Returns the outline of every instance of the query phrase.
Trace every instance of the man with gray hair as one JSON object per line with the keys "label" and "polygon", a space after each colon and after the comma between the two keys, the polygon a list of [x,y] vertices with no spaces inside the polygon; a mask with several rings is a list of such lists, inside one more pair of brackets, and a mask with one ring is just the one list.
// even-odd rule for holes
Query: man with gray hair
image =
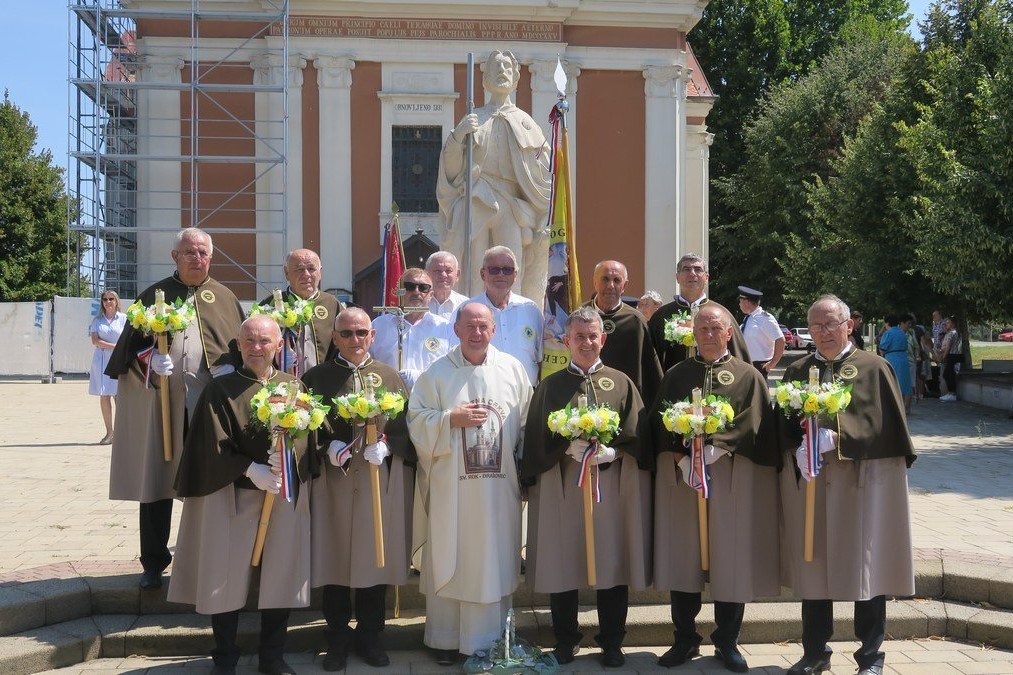
{"label": "man with gray hair", "polygon": [[592,405],[606,405],[619,414],[620,433],[607,443],[601,443],[589,460],[595,475],[588,478],[600,487],[601,501],[593,510],[594,553],[597,576],[595,585],[600,631],[594,638],[602,650],[602,663],[607,667],[620,667],[626,662],[621,649],[625,633],[629,586],[642,591],[650,582],[650,475],[653,453],[637,440],[637,428],[644,406],[634,382],[621,371],[604,365],[600,357],[607,338],[598,310],[584,305],[568,315],[563,341],[571,355],[567,368],[546,377],[535,390],[528,413],[520,473],[522,485],[529,486],[527,578],[536,592],[549,593],[556,658],[562,664],[571,662],[582,637],[578,627],[578,591],[588,586],[581,489],[577,484],[589,442],[569,441],[550,432],[546,424],[549,414],[568,405],[577,406],[581,395]]}
{"label": "man with gray hair", "polygon": [[496,330],[491,343],[494,347],[516,358],[524,367],[533,386],[538,381],[542,352],[542,337],[544,318],[542,309],[528,298],[518,295],[512,291],[520,270],[515,254],[509,247],[495,246],[485,251],[480,272],[485,291],[472,298],[469,302],[478,302],[488,307],[495,320]]}
{"label": "man with gray hair", "polygon": [[[676,278],[679,286],[679,293],[673,301],[662,306],[652,317],[648,325],[655,348],[664,371],[694,354],[693,349],[666,337],[666,323],[679,313],[690,316],[701,307],[708,304],[716,305],[732,316],[726,308],[707,297],[706,293],[709,274],[707,261],[696,253],[687,253],[681,257],[677,264]],[[748,349],[737,322],[731,320],[733,332],[728,348],[731,354],[745,361],[749,361]]]}
{"label": "man with gray hair", "polygon": [[[169,354],[163,355],[150,351],[152,338],[135,329],[128,323],[111,355],[105,374],[119,381],[116,415],[117,434],[113,440],[110,468],[110,499],[140,501],[140,561],[144,569],[139,586],[145,590],[161,588],[161,573],[172,560],[168,547],[173,499],[176,495],[173,484],[183,447],[186,420],[191,417],[200,394],[213,377],[232,372],[241,361],[235,338],[245,316],[235,294],[209,276],[213,246],[211,235],[198,228],[186,228],[178,234],[171,255],[177,272],[145,289],[136,300],[147,306],[154,304],[156,290],[163,291],[166,303],[184,300],[196,307],[196,319],[183,331],[168,335]],[[167,375],[171,407],[172,460],[164,459],[159,392],[150,385],[158,379],[155,375]]]}
{"label": "man with gray hair", "polygon": [[840,381],[851,386],[851,402],[829,428],[819,430],[818,451],[822,456],[822,466],[815,478],[816,502],[813,560],[803,560],[806,481],[796,466],[803,466],[806,454],[798,415],[781,423],[782,470],[780,475],[785,561],[794,595],[802,599],[803,658],[789,669],[789,675],[815,675],[830,668],[831,651],[828,645],[833,633],[833,601],[854,601],[854,633],[861,645],[854,655],[860,675],[882,675],[885,654],[880,650],[886,634],[886,596],[913,596],[914,581],[908,496],[907,469],[915,458],[898,383],[886,359],[856,348],[847,338],[854,325],[847,305],[835,295],[823,295],[808,310],[808,325],[818,351],[787,366],[783,380],[807,382],[812,368],[816,368],[821,383]]}
{"label": "man with gray hair", "polygon": [[458,259],[454,254],[448,251],[441,250],[435,252],[428,257],[425,263],[425,272],[429,275],[432,285],[432,296],[428,302],[430,312],[439,316],[452,323],[455,319],[455,311],[469,298],[455,290],[461,272]]}
{"label": "man with gray hair", "polygon": [[636,308],[644,317],[648,322],[655,312],[662,306],[663,302],[661,295],[656,290],[647,290],[638,300]]}

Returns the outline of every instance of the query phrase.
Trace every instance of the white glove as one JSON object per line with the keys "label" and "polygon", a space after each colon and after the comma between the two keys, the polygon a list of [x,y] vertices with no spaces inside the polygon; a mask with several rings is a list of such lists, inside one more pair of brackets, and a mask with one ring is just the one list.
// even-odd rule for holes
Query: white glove
{"label": "white glove", "polygon": [[269,453],[268,458],[269,465],[274,471],[280,472],[282,464],[282,453],[277,451],[273,451]]}
{"label": "white glove", "polygon": [[151,369],[160,376],[170,376],[173,371],[173,363],[170,355],[166,354],[156,354],[151,355],[150,363]]}
{"label": "white glove", "polygon": [[252,462],[244,474],[254,483],[257,488],[272,494],[278,494],[281,486],[281,478],[273,472],[270,466]]}
{"label": "white glove", "polygon": [[366,446],[363,453],[363,458],[368,462],[374,465],[378,466],[382,464],[384,459],[391,454],[386,443],[381,440],[374,444]]}
{"label": "white glove", "polygon": [[691,459],[688,454],[678,461],[678,466],[682,473],[683,480],[688,484],[691,475],[692,467]]}
{"label": "white glove", "polygon": [[[837,448],[837,433],[832,430],[820,427],[818,435],[818,445],[820,454],[824,454]],[[804,441],[797,449],[795,453],[796,464],[805,477],[805,470],[804,468],[807,464],[807,453]]]}
{"label": "white glove", "polygon": [[327,456],[331,464],[336,467],[340,466],[337,457],[338,455],[348,444],[340,440],[333,440],[329,445],[327,451]]}
{"label": "white glove", "polygon": [[235,372],[235,367],[230,364],[223,364],[221,365],[214,365],[210,367],[210,372],[213,378],[215,378]]}
{"label": "white glove", "polygon": [[583,440],[572,440],[569,445],[566,454],[578,463],[582,461],[584,453],[588,446],[588,442]]}
{"label": "white glove", "polygon": [[590,460],[593,465],[602,465],[607,464],[615,460],[617,456],[617,451],[613,448],[599,444],[598,446],[598,450]]}

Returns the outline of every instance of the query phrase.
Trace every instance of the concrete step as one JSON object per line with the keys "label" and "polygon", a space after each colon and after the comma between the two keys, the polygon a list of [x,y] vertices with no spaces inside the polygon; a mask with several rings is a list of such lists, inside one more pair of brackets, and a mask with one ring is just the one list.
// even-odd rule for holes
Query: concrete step
{"label": "concrete step", "polygon": [[[0,641],[0,672],[12,675],[32,673],[101,658],[208,654],[213,644],[209,616],[178,614],[104,615],[61,622],[57,624],[22,632]],[[888,639],[940,637],[971,641],[1006,649],[1013,648],[1013,613],[958,603],[927,600],[904,600],[888,602]],[[742,644],[772,644],[801,639],[800,603],[791,602],[747,604],[741,636]],[[632,648],[671,644],[673,630],[668,605],[643,605],[630,607],[625,645]],[[294,611],[286,647],[287,652],[316,652],[324,650],[324,624],[318,611]],[[389,618],[383,640],[389,650],[421,650],[425,617],[421,610],[409,610],[396,619]],[[518,633],[527,640],[548,648],[554,644],[548,609],[517,606]],[[245,653],[255,653],[260,626],[257,612],[243,612],[239,628],[239,642]],[[852,638],[852,608],[850,603],[835,603],[835,634],[840,639]],[[579,616],[585,646],[592,646],[597,624],[596,609],[582,605]],[[714,628],[712,605],[703,605],[697,630],[706,638]]]}

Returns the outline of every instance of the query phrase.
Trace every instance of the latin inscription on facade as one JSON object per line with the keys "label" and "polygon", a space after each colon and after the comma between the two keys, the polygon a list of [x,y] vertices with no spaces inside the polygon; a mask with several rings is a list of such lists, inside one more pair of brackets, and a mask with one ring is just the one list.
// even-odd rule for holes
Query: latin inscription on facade
{"label": "latin inscription on facade", "polygon": [[[562,23],[547,22],[469,21],[437,19],[380,19],[370,18],[297,16],[289,18],[289,36],[355,37],[385,39],[460,40],[532,41],[551,42],[562,42]],[[271,28],[271,35],[281,35],[281,25],[275,24]]]}

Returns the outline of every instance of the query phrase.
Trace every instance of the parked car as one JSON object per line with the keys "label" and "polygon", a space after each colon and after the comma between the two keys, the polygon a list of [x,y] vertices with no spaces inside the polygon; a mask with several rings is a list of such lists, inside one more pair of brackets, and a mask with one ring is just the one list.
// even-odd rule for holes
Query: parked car
{"label": "parked car", "polygon": [[785,349],[796,349],[797,341],[796,337],[787,326],[779,323],[779,327],[785,339]]}
{"label": "parked car", "polygon": [[815,345],[807,327],[802,328],[793,328],[791,332],[796,336],[796,349],[805,349],[808,351],[815,351]]}
{"label": "parked car", "polygon": [[997,339],[1003,342],[1013,342],[1013,328],[1006,328],[999,332]]}

